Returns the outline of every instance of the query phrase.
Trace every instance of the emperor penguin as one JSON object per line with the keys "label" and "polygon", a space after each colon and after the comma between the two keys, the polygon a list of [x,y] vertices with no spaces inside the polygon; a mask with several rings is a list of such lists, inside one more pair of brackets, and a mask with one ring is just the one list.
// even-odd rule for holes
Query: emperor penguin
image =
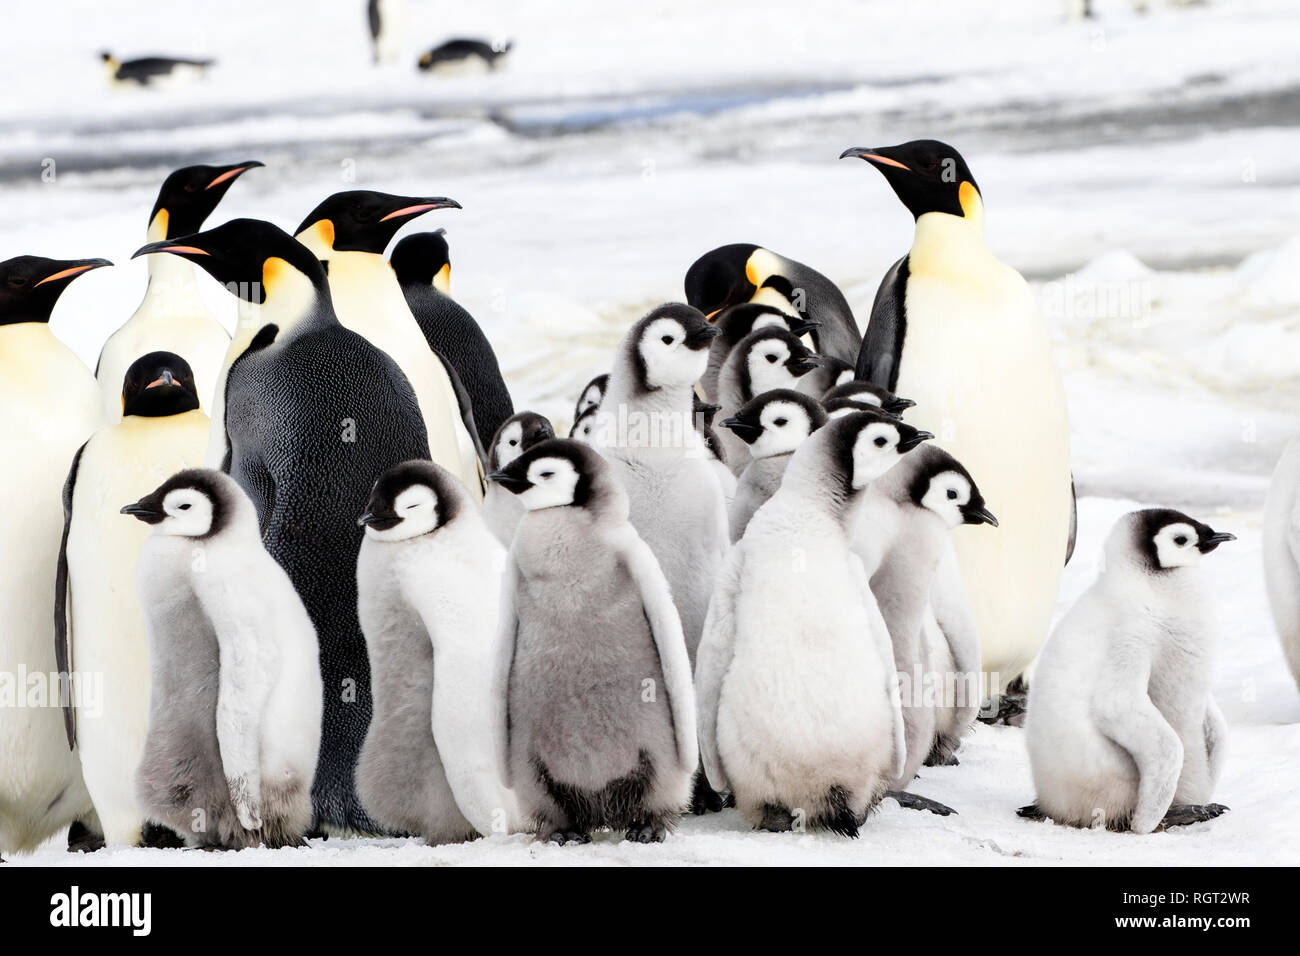
{"label": "emperor penguin", "polygon": [[367,17],[372,50],[372,59],[375,64],[389,64],[399,61],[406,47],[405,38],[408,4],[407,0],[367,0]]}
{"label": "emperor penguin", "polygon": [[1274,472],[1264,507],[1262,535],[1265,581],[1275,627],[1280,637],[1286,659],[1295,680],[1300,686],[1300,495],[1300,439],[1293,439],[1286,447]]}
{"label": "emperor penguin", "polygon": [[724,364],[735,347],[752,332],[769,326],[786,328],[797,337],[803,336],[817,324],[771,306],[755,303],[743,303],[726,308],[710,320],[721,331],[711,344],[708,364],[700,383],[700,390],[706,399],[716,400],[718,392],[718,379]]}
{"label": "emperor penguin", "polygon": [[821,397],[838,386],[852,382],[855,372],[851,364],[832,356],[823,356],[818,366],[800,380],[797,388],[815,398]]}
{"label": "emperor penguin", "polygon": [[890,640],[861,561],[850,548],[865,489],[929,435],[876,411],[860,411],[826,424],[805,441],[793,455],[777,492],[754,516],[718,576],[696,662],[695,675],[701,751],[709,783],[715,790],[731,789],[742,817],[753,826],[774,830],[825,828],[852,837],[901,771],[905,760],[904,732]]}
{"label": "emperor penguin", "polygon": [[357,793],[372,818],[390,830],[420,835],[430,844],[457,842],[508,830],[517,815],[498,775],[493,692],[501,577],[506,553],[481,518],[473,500],[458,480],[432,461],[410,461],[386,472],[377,480],[359,523],[366,529],[357,564],[359,617],[367,644],[373,683],[374,713],[357,766]]}
{"label": "emperor penguin", "polygon": [[777,389],[761,393],[720,424],[748,444],[751,459],[739,477],[734,497],[729,509],[729,523],[732,543],[740,541],[752,516],[777,490],[792,455],[811,434],[826,423],[827,415],[818,402],[804,394],[790,389]]}
{"label": "emperor penguin", "polygon": [[[543,440],[556,437],[550,421],[537,413],[526,411],[511,416],[499,428],[491,440],[488,463],[490,471],[500,471],[529,448]],[[518,498],[497,484],[489,484],[483,499],[483,517],[492,533],[503,546],[509,546],[525,508]]]}
{"label": "emperor penguin", "polygon": [[147,735],[135,783],[145,817],[169,827],[189,845],[222,848],[303,846],[313,818],[310,793],[320,745],[322,694],[315,629],[286,572],[263,548],[254,504],[232,478],[214,470],[188,469],[174,474],[148,495],[119,509],[154,529],[141,548],[137,572],[138,593],[145,618],[152,677]]}
{"label": "emperor penguin", "polygon": [[174,353],[154,352],[138,358],[125,373],[122,391],[123,419],[100,429],[76,452],[64,488],[65,528],[54,590],[55,653],[59,672],[102,676],[102,699],[90,707],[84,699],[64,708],[68,745],[79,748],[84,779],[109,844],[133,846],[141,843],[146,818],[135,787],[135,775],[143,754],[148,726],[151,675],[145,613],[135,587],[135,568],[149,530],[118,515],[122,503],[138,500],[178,470],[200,465],[206,448],[209,420],[199,408],[199,398],[189,363]]}
{"label": "emperor penguin", "polygon": [[815,323],[810,332],[817,353],[851,363],[855,363],[863,339],[856,320],[843,294],[833,282],[812,268],[757,245],[740,242],[719,247],[703,255],[690,266],[685,276],[685,290],[687,302],[709,315],[742,302],[765,304]]}
{"label": "emperor penguin", "polygon": [[[662,841],[689,800],[698,757],[690,661],[670,586],[653,554],[629,521],[629,499],[608,465],[595,449],[568,439],[551,439],[537,444],[491,478],[519,497],[527,510],[511,546],[503,582],[500,638],[495,676],[496,730],[503,782],[514,789],[523,811],[543,838],[559,843],[587,843],[593,830],[606,827],[624,831],[625,839],[643,843]],[[615,376],[610,398],[620,394]]]}
{"label": "emperor penguin", "polygon": [[141,87],[169,84],[191,83],[205,78],[207,70],[215,63],[214,59],[161,56],[141,57],[123,60],[106,50],[100,53],[110,84],[117,86],[132,84]]}
{"label": "emperor penguin", "polygon": [[[919,448],[869,486],[854,534],[853,550],[862,560],[891,639],[900,686],[907,755],[901,775],[891,784],[891,791],[906,791],[922,765],[934,755],[933,763],[944,763],[972,726],[983,697],[980,685],[980,647],[960,581],[940,572],[955,563],[950,532],[961,525],[999,525],[968,471],[938,445],[929,444]],[[947,815],[950,809],[913,793],[897,797],[903,805]]]}
{"label": "emperor penguin", "polygon": [[733,474],[727,463],[726,454],[719,436],[713,425],[717,413],[722,406],[702,401],[697,392],[693,397],[693,416],[694,424],[706,450],[709,454],[709,465],[723,491],[724,501],[729,513],[737,486],[737,476]]}
{"label": "emperor penguin", "polygon": [[594,445],[592,434],[595,427],[599,407],[594,405],[581,412],[573,424],[567,437],[577,440],[590,445]]}
{"label": "emperor penguin", "polygon": [[429,457],[424,422],[410,384],[393,358],[337,321],[323,266],[312,253],[276,226],[257,220],[237,219],[205,232],[145,246],[141,253],[165,252],[190,259],[241,298],[263,323],[227,372],[225,432],[229,473],[253,500],[266,550],[288,573],[316,628],[324,693],[321,746],[312,795],[316,828],[372,833],[381,830],[364,812],[355,794],[353,771],[371,716],[370,677],[366,646],[357,618],[356,562],[363,531],[355,524],[377,475],[406,460]]}
{"label": "emperor penguin", "polygon": [[[817,367],[819,359],[788,330],[781,327],[765,327],[750,333],[731,352],[719,375],[716,401],[721,407],[720,413],[726,417],[734,416],[739,409],[759,394],[776,389],[794,389],[801,377]],[[728,465],[734,474],[739,475],[751,460],[748,445],[733,432],[728,431],[720,436]]]}
{"label": "emperor penguin", "polygon": [[479,439],[486,449],[499,428],[514,412],[513,403],[491,343],[472,315],[449,295],[450,270],[449,251],[444,230],[410,235],[397,242],[389,259],[407,303],[429,346],[454,369],[468,394]]}
{"label": "emperor penguin", "polygon": [[1020,811],[1021,816],[1050,818],[1059,823],[1149,833],[1154,829],[1212,819],[1227,808],[1209,802],[1223,766],[1227,726],[1210,690],[1219,637],[1211,589],[1199,565],[1203,556],[1233,538],[1175,510],[1158,508],[1132,512],[1120,518],[1106,541],[1104,566],[1097,579],[1059,623],[1040,655],[1028,708],[1025,734],[1038,801]]}
{"label": "emperor penguin", "polygon": [[915,402],[895,395],[887,390],[868,382],[853,380],[836,386],[823,394],[820,399],[825,405],[842,399],[858,406],[880,408],[891,414],[901,416],[907,409],[915,406]]}
{"label": "emperor penguin", "polygon": [[500,44],[469,38],[455,38],[446,41],[424,52],[417,61],[418,69],[422,72],[452,75],[480,74],[494,71],[502,67],[513,46],[510,40]]}
{"label": "emperor penguin", "polygon": [[[105,417],[110,424],[122,420],[121,383],[128,367],[139,357],[152,351],[168,351],[184,356],[193,371],[202,409],[210,412],[231,337],[202,300],[193,265],[176,257],[161,255],[148,257],[148,282],[143,299],[131,317],[107,339],[100,353],[96,374],[102,391]],[[149,220],[146,241],[158,241],[197,232],[238,177],[263,163],[250,161],[224,166],[197,165],[176,170],[164,180]]]}
{"label": "emperor penguin", "polygon": [[[1069,456],[1069,427],[1063,384],[1054,361],[1046,327],[1029,286],[1018,272],[996,259],[984,242],[984,202],[969,168],[955,148],[935,140],[922,140],[880,149],[850,148],[841,157],[858,157],[877,167],[916,221],[911,251],[891,267],[878,290],[856,369],[857,378],[917,401],[915,421],[942,436],[946,448],[979,478],[985,495],[997,502],[1001,526],[998,534],[956,533],[955,544],[983,647],[983,665],[999,692],[1032,662],[1048,633],[1060,584],[1061,562],[1044,559],[1049,554],[1068,555],[1073,504]],[[1015,428],[1008,419],[1015,407]]]}
{"label": "emperor penguin", "polygon": [[593,378],[583,389],[575,405],[574,416],[575,425],[587,412],[599,406],[603,399],[608,383],[609,374],[602,374]]}
{"label": "emperor penguin", "polygon": [[[104,259],[55,260],[36,256],[21,256],[0,263],[0,423],[9,464],[0,476],[0,550],[10,558],[0,584],[0,618],[5,622],[0,641],[0,671],[13,679],[16,699],[0,707],[0,853],[29,852],[70,824],[99,829],[83,780],[77,752],[67,747],[59,702],[61,692],[54,650],[54,601],[50,582],[55,579],[63,521],[59,490],[72,456],[100,424],[99,394],[89,369],[50,331],[49,320],[59,296],[75,278],[112,263]],[[30,701],[29,680],[47,681],[44,701]]]}
{"label": "emperor penguin", "polygon": [[405,298],[395,274],[382,253],[398,230],[413,218],[435,209],[460,208],[459,202],[441,197],[405,197],[364,190],[351,190],[333,194],[309,213],[294,234],[326,267],[330,293],[339,322],[387,353],[398,365],[414,390],[424,419],[432,459],[453,473],[479,501],[483,492],[483,463],[471,409],[459,396],[447,361],[430,347]]}

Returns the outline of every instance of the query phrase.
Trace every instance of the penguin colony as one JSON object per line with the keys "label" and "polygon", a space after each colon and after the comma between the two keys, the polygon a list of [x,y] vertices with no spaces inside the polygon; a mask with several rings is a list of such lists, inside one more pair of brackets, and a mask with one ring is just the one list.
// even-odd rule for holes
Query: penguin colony
{"label": "penguin colony", "polygon": [[[1115,526],[1099,579],[1047,639],[1073,510],[1064,393],[1026,283],[982,244],[984,200],[963,158],[946,143],[923,141],[843,153],[876,166],[916,221],[914,245],[885,275],[863,334],[845,296],[817,271],[755,244],[732,244],[706,253],[685,272],[686,303],[666,303],[642,317],[579,395],[567,439],[542,415],[515,408],[487,334],[451,296],[449,247],[442,231],[407,236],[383,257],[401,226],[454,200],[353,190],[327,197],[291,234],[258,219],[202,228],[226,191],[258,162],[184,168],[166,178],[146,227],[149,282],[142,304],[105,345],[94,377],[49,332],[51,310],[70,281],[111,262],[22,256],[0,263],[0,343],[24,371],[0,377],[0,413],[25,450],[25,467],[6,470],[0,535],[28,558],[1,585],[4,670],[54,676],[51,707],[0,710],[0,851],[25,852],[67,828],[69,846],[287,847],[324,834],[414,835],[434,844],[527,830],[557,844],[584,843],[604,829],[635,842],[661,842],[683,814],[731,806],[764,831],[823,829],[854,837],[883,798],[941,815],[957,811],[912,791],[920,767],[953,764],[980,708],[1037,658],[1025,736],[1037,794],[1021,816],[1140,832],[1213,819],[1226,727],[1208,688],[1218,635],[1199,561],[1232,536],[1167,508],[1132,512]],[[1290,450],[1271,497],[1270,592],[1294,666],[1297,656],[1296,451]],[[239,298],[233,338],[201,306],[196,267]]]}

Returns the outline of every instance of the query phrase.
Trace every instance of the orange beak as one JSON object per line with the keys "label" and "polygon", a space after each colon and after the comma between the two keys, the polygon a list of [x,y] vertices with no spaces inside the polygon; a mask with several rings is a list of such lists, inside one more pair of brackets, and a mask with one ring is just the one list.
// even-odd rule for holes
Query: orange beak
{"label": "orange beak", "polygon": [[34,286],[39,286],[48,282],[55,281],[80,274],[96,267],[95,265],[86,264],[68,268],[55,273],[37,282]]}

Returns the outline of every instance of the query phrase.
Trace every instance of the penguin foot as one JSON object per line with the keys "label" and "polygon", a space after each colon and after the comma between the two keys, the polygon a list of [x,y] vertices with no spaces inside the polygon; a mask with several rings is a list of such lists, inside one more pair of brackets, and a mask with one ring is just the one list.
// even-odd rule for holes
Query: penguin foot
{"label": "penguin foot", "polygon": [[736,808],[735,792],[728,791],[723,798],[723,807],[726,808],[732,809]]}
{"label": "penguin foot", "polygon": [[555,830],[548,837],[549,842],[562,846],[570,844],[586,844],[591,842],[591,834],[575,830]]}
{"label": "penguin foot", "polygon": [[711,788],[702,770],[697,772],[694,783],[690,807],[692,814],[697,815],[720,812],[725,805],[722,795]]}
{"label": "penguin foot", "polygon": [[664,842],[667,830],[663,825],[647,821],[648,822],[636,823],[627,828],[624,837],[626,841],[644,844]]}
{"label": "penguin foot", "polygon": [[770,832],[789,832],[793,827],[793,817],[790,811],[785,807],[766,803],[763,808],[763,814],[758,828]]}
{"label": "penguin foot", "polygon": [[1164,817],[1158,829],[1163,830],[1177,826],[1185,826],[1214,819],[1230,809],[1224,805],[1215,803],[1203,805],[1181,805],[1171,807]]}
{"label": "penguin foot", "polygon": [[95,852],[104,848],[105,842],[103,835],[96,833],[80,821],[74,821],[69,828],[67,839],[67,852]]}
{"label": "penguin foot", "polygon": [[956,811],[949,807],[931,799],[905,791],[886,791],[884,796],[893,798],[902,808],[916,810],[926,810],[939,816],[955,815]]}
{"label": "penguin foot", "polygon": [[315,828],[308,831],[303,837],[307,840],[316,839],[329,840],[329,833],[320,828]]}
{"label": "penguin foot", "polygon": [[1048,819],[1047,816],[1036,803],[1018,808],[1016,812],[1018,817],[1033,821],[1043,821]]}
{"label": "penguin foot", "polygon": [[172,829],[161,824],[146,822],[142,828],[142,838],[139,846],[149,848],[176,849],[184,848],[186,844]]}
{"label": "penguin foot", "polygon": [[1027,695],[1002,694],[995,701],[991,700],[986,702],[979,712],[977,718],[980,722],[991,725],[1002,724],[1010,726],[1023,726],[1027,705]]}

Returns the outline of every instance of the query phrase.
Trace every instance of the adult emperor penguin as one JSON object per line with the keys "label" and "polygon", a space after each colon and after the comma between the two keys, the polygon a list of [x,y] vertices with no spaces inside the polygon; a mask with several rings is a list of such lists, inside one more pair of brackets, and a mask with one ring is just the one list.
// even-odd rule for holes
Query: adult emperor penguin
{"label": "adult emperor penguin", "polygon": [[1210,690],[1219,635],[1210,586],[1199,565],[1203,556],[1234,537],[1171,509],[1146,509],[1121,516],[1106,541],[1103,569],[1095,582],[1058,624],[1039,658],[1026,724],[1026,738],[1037,795],[1037,804],[1021,809],[1020,815],[1073,825],[1128,829],[1145,834],[1159,827],[1197,822],[1217,816],[1227,808],[1209,802],[1224,762],[1227,726]]}
{"label": "adult emperor penguin", "polygon": [[495,752],[493,684],[504,551],[485,524],[466,489],[444,469],[428,461],[410,461],[382,474],[359,521],[366,529],[357,565],[359,618],[366,637],[373,678],[374,713],[357,767],[357,793],[372,818],[389,829],[419,835],[431,844],[457,842],[509,829],[517,814],[498,776],[499,761]]}
{"label": "adult emperor penguin", "polygon": [[[270,848],[303,845],[313,818],[310,794],[320,743],[322,694],[315,629],[285,570],[263,549],[254,505],[234,480],[218,471],[188,468],[170,477],[151,493],[120,509],[154,529],[140,552],[137,581],[148,637],[152,679],[148,733],[135,782],[146,818],[167,825],[189,845],[236,849],[261,843]],[[202,818],[195,819],[195,807],[205,808]]]}
{"label": "adult emperor penguin", "polygon": [[[630,523],[628,498],[599,452],[573,440],[552,439],[537,444],[491,478],[519,496],[527,509],[510,550],[503,589],[499,662],[495,672],[496,724],[502,779],[516,791],[522,810],[534,823],[541,837],[560,843],[587,842],[594,828],[623,830],[628,841],[660,842],[688,802],[698,759],[691,667],[669,584],[652,552]],[[611,398],[619,394],[616,378],[612,378]]]}
{"label": "adult emperor penguin", "polygon": [[1293,439],[1286,447],[1274,472],[1264,507],[1262,537],[1265,581],[1275,627],[1280,637],[1286,659],[1295,680],[1300,684],[1300,495],[1300,439]]}
{"label": "adult emperor penguin", "polygon": [[371,713],[369,664],[356,610],[356,562],[363,532],[356,524],[376,476],[406,460],[429,457],[424,425],[412,388],[394,360],[361,336],[343,327],[335,315],[323,266],[311,252],[275,226],[258,220],[235,220],[203,233],[145,246],[142,252],[165,252],[189,258],[258,310],[263,325],[227,373],[225,427],[230,474],[254,501],[266,549],[284,567],[305,604],[317,632],[324,689],[324,709],[320,757],[312,790],[317,826],[365,832],[378,831],[355,797],[354,769]]}
{"label": "adult emperor penguin", "polygon": [[[719,375],[715,401],[721,406],[720,414],[730,418],[743,406],[759,394],[776,389],[795,389],[799,379],[818,366],[819,359],[802,344],[794,334],[782,327],[773,326],[760,328],[746,336],[731,352]],[[749,446],[730,430],[720,435],[727,463],[735,475],[740,475],[750,460]]]}
{"label": "adult emperor penguin", "polygon": [[867,814],[901,772],[906,754],[890,638],[860,560],[849,548],[865,488],[929,435],[876,411],[860,411],[826,424],[802,444],[788,465],[780,489],[756,512],[718,577],[695,667],[701,752],[710,785],[719,791],[730,786],[742,818],[769,831],[821,826],[854,837]]}
{"label": "adult emperor penguin", "polygon": [[407,0],[367,0],[367,17],[372,49],[372,56],[374,64],[384,64],[398,62],[406,45],[405,38],[407,12],[408,4]]}
{"label": "adult emperor penguin", "polygon": [[880,408],[891,414],[900,415],[909,408],[914,407],[915,402],[895,395],[887,390],[867,382],[855,380],[838,385],[820,397],[824,405],[841,399],[866,408],[874,407]]}
{"label": "adult emperor penguin", "polygon": [[1067,555],[1072,509],[1068,419],[1062,382],[1052,356],[1047,330],[1027,282],[1013,269],[996,260],[985,244],[983,198],[964,159],[953,147],[930,139],[879,149],[851,148],[841,155],[861,158],[877,167],[917,222],[911,251],[890,268],[877,293],[857,367],[857,377],[917,401],[917,412],[911,419],[939,434],[946,448],[977,476],[986,496],[997,503],[1001,526],[998,534],[956,532],[955,544],[983,646],[983,664],[1000,690],[1030,664],[1047,636],[1060,583],[1061,562],[1045,560],[1051,553]]}
{"label": "adult emperor penguin", "polygon": [[792,454],[814,431],[826,423],[827,417],[820,404],[808,396],[790,389],[777,389],[759,394],[720,425],[730,430],[748,445],[751,459],[740,476],[729,512],[729,521],[732,543],[739,541],[753,515],[777,491]]}
{"label": "adult emperor penguin", "polygon": [[[545,417],[533,412],[525,411],[512,416],[503,423],[492,438],[489,450],[489,471],[500,471],[535,444],[555,436],[551,422]],[[489,484],[483,500],[483,517],[488,527],[503,546],[509,546],[525,507],[517,497],[497,484]]]}
{"label": "adult emperor penguin", "polygon": [[754,303],[743,303],[729,307],[718,314],[711,320],[721,333],[710,345],[709,361],[699,386],[706,399],[715,400],[717,395],[717,382],[723,366],[734,348],[753,331],[770,326],[787,328],[794,336],[803,336],[817,324],[769,305]]}
{"label": "adult emperor penguin", "polygon": [[449,364],[428,344],[383,253],[396,232],[411,219],[434,209],[461,208],[455,201],[441,197],[401,197],[362,189],[335,193],[315,208],[300,224],[294,235],[326,265],[330,293],[338,321],[393,357],[414,390],[426,425],[431,458],[457,476],[478,500],[483,494],[483,465],[471,408],[458,396]]}
{"label": "adult emperor penguin", "polygon": [[479,439],[486,449],[499,427],[514,413],[513,404],[491,343],[473,316],[449,296],[450,267],[448,247],[443,230],[410,235],[399,241],[390,256],[390,264],[396,274],[407,303],[430,347],[454,369],[468,394]]}
{"label": "adult emperor penguin", "polygon": [[491,72],[502,67],[514,44],[509,41],[499,44],[471,38],[455,38],[446,41],[426,51],[419,57],[417,64],[419,71],[437,74],[471,74]]}
{"label": "adult emperor penguin", "polygon": [[103,259],[58,260],[35,256],[22,256],[0,263],[0,418],[9,465],[0,476],[0,549],[11,558],[0,582],[0,617],[5,623],[0,642],[0,672],[10,676],[14,698],[0,706],[0,853],[29,852],[63,828],[83,820],[98,830],[76,752],[68,749],[57,700],[60,690],[57,680],[47,685],[45,701],[29,701],[29,679],[45,681],[58,670],[54,653],[53,592],[63,521],[59,490],[73,454],[100,424],[99,394],[88,368],[50,331],[49,320],[59,296],[75,278],[110,263]]}
{"label": "adult emperor penguin", "polygon": [[709,315],[741,302],[765,304],[815,323],[810,333],[817,352],[851,363],[856,362],[862,339],[856,320],[844,296],[835,284],[816,270],[757,245],[741,243],[723,246],[710,251],[695,261],[687,271],[685,285],[687,302]]}
{"label": "adult emperor penguin", "polygon": [[[946,561],[953,561],[951,530],[964,524],[998,524],[967,470],[937,445],[926,445],[918,449],[869,486],[854,533],[853,549],[862,561],[890,636],[901,690],[907,755],[901,775],[890,785],[893,791],[906,791],[922,765],[938,748],[936,763],[946,759],[971,727],[981,703],[979,642],[969,612],[961,612],[965,599],[960,581],[940,573]],[[899,803],[944,814],[950,809],[913,793],[900,796]]]}
{"label": "adult emperor penguin", "polygon": [[144,87],[162,83],[195,82],[204,78],[207,70],[216,62],[212,59],[159,56],[150,56],[122,60],[110,52],[104,50],[100,55],[111,84],[123,86],[130,84]]}
{"label": "adult emperor penguin", "polygon": [[[202,409],[209,411],[231,337],[202,300],[193,265],[174,256],[159,255],[148,257],[149,276],[144,298],[132,316],[108,338],[101,350],[96,373],[102,392],[106,420],[113,424],[122,418],[121,385],[128,366],[138,358],[151,351],[169,351],[184,356],[193,371]],[[174,171],[164,180],[149,220],[146,240],[153,242],[197,232],[236,179],[246,171],[264,165],[256,160],[224,166],[195,165]]]}
{"label": "adult emperor penguin", "polygon": [[75,453],[64,489],[65,528],[55,588],[55,651],[59,672],[102,675],[102,701],[90,708],[85,701],[64,710],[69,744],[79,748],[84,778],[109,844],[140,844],[145,817],[135,788],[135,774],[143,753],[149,716],[150,666],[145,614],[135,587],[136,562],[149,531],[144,525],[123,520],[118,511],[124,502],[136,501],[178,470],[202,464],[210,422],[200,409],[194,380],[186,360],[169,352],[154,352],[138,358],[126,372],[122,390],[123,419],[98,431]]}

